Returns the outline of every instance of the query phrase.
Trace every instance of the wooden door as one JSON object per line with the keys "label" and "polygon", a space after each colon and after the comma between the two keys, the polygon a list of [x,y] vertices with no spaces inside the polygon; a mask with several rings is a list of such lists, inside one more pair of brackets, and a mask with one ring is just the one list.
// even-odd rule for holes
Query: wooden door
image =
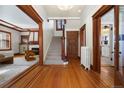
{"label": "wooden door", "polygon": [[67,55],[68,59],[73,58],[77,58],[78,56],[78,31],[67,31]]}
{"label": "wooden door", "polygon": [[115,23],[115,76],[114,81],[115,79],[114,86],[117,87],[124,87],[124,47],[123,49],[124,45],[124,15],[123,10],[124,12],[124,6],[115,6],[115,21],[114,19]]}

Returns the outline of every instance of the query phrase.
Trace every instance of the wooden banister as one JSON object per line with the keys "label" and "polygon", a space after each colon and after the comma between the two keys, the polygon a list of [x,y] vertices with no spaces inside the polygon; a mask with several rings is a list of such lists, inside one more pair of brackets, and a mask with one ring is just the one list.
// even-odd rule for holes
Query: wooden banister
{"label": "wooden banister", "polygon": [[63,36],[61,38],[61,57],[63,61],[67,61],[67,59],[65,53],[65,23],[63,26]]}

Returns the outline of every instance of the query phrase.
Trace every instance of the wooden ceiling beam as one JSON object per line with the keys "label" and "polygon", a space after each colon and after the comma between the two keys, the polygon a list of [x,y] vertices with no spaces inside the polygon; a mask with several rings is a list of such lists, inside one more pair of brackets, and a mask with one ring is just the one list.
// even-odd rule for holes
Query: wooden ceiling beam
{"label": "wooden ceiling beam", "polygon": [[41,17],[39,15],[34,9],[31,5],[17,5],[17,7],[23,11],[23,12],[32,18],[35,22],[39,24],[40,23],[43,21]]}

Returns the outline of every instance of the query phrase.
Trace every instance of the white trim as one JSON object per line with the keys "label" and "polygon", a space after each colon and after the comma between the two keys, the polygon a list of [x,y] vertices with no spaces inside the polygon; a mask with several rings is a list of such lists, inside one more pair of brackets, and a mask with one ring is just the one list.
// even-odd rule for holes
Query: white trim
{"label": "white trim", "polygon": [[65,31],[81,31],[78,29],[65,29]]}
{"label": "white trim", "polygon": [[80,17],[48,17],[49,21],[50,20],[62,19],[73,20],[80,20]]}

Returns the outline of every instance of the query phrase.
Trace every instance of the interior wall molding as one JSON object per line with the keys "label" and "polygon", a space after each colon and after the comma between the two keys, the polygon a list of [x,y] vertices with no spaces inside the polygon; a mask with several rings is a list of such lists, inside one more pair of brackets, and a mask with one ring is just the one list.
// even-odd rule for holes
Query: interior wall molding
{"label": "interior wall molding", "polygon": [[25,31],[22,32],[26,32],[30,30],[30,32],[38,32],[39,29],[37,28],[23,28]]}
{"label": "interior wall molding", "polygon": [[65,31],[81,31],[78,29],[65,29]]}
{"label": "interior wall molding", "polygon": [[13,29],[20,32],[30,32],[28,31],[33,32],[38,32],[38,28],[24,28],[17,26],[14,24],[8,22],[1,19],[0,20],[0,25],[8,28]]}
{"label": "interior wall molding", "polygon": [[48,20],[56,20],[60,19],[73,20],[80,20],[80,17],[48,17]]}
{"label": "interior wall molding", "polygon": [[13,29],[20,32],[26,31],[30,31],[30,29],[25,29],[15,25],[11,23],[4,20],[0,19],[0,25],[1,25],[8,28]]}

